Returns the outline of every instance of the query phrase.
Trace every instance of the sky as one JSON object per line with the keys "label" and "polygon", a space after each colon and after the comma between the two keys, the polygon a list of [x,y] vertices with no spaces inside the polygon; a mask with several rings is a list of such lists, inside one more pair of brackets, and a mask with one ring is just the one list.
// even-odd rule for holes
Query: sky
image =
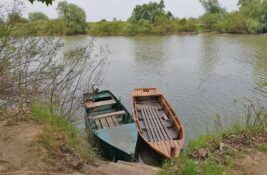
{"label": "sky", "polygon": [[[67,0],[67,2],[76,4],[85,10],[87,17],[87,21],[98,21],[102,19],[112,20],[114,18],[121,20],[127,20],[131,15],[133,9],[137,4],[141,4],[150,2],[151,1],[158,2],[161,0]],[[197,17],[204,13],[204,10],[198,0],[165,0],[165,9],[172,12],[172,14],[176,17],[182,18]],[[28,17],[29,12],[39,11],[44,12],[49,18],[54,18],[58,17],[56,8],[59,0],[54,1],[53,5],[47,6],[39,2],[30,3],[26,0],[21,0],[25,2],[25,8],[23,12],[23,17]],[[219,0],[221,6],[227,9],[227,11],[233,11],[238,9],[237,4],[237,0]],[[13,0],[0,0],[0,5],[8,5]]]}

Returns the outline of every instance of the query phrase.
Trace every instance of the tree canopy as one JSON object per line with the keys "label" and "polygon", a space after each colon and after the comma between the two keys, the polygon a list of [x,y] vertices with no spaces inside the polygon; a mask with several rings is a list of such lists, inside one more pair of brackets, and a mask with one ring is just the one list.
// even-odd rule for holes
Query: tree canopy
{"label": "tree canopy", "polygon": [[165,6],[164,2],[165,1],[161,0],[160,3],[155,2],[151,2],[147,4],[140,5],[136,5],[136,6],[133,10],[132,14],[129,20],[132,21],[136,22],[145,21],[150,21],[154,22],[156,18],[160,16],[168,19],[173,18],[173,16],[171,12],[167,12],[164,10]]}
{"label": "tree canopy", "polygon": [[23,18],[19,12],[12,12],[8,14],[8,19],[7,19],[9,23],[22,23],[27,22],[27,19]]}
{"label": "tree canopy", "polygon": [[30,1],[32,4],[34,1],[38,1],[46,4],[47,5],[51,5],[54,0],[27,0]]}
{"label": "tree canopy", "polygon": [[29,20],[33,21],[42,20],[48,20],[49,19],[47,15],[42,12],[32,12],[34,13],[29,13],[28,16],[29,16]]}
{"label": "tree canopy", "polygon": [[67,28],[66,34],[81,34],[86,32],[86,26],[87,28],[86,19],[86,14],[84,10],[78,6],[74,4],[66,2],[67,1],[61,1],[63,2],[59,2],[58,5],[57,9],[59,14],[59,17],[65,21],[65,24]]}
{"label": "tree canopy", "polygon": [[220,6],[220,5],[218,1],[219,0],[199,0],[203,7],[207,13],[218,13],[226,11]]}
{"label": "tree canopy", "polygon": [[240,6],[241,4],[240,11],[250,22],[251,27],[258,28],[259,31],[267,31],[267,0],[240,0],[239,2]]}

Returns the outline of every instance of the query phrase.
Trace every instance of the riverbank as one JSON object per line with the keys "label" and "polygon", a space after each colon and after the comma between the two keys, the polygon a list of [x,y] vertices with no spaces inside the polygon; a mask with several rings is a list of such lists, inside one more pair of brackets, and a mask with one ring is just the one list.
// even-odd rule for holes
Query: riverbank
{"label": "riverbank", "polygon": [[34,105],[30,110],[23,110],[16,108],[10,108],[1,112],[0,119],[0,173],[19,172],[34,172],[53,173],[51,172],[71,173],[80,172],[87,173],[88,166],[96,163],[101,160],[90,145],[86,142],[86,138],[80,135],[77,129],[71,124],[59,116],[50,113],[40,106]]}
{"label": "riverbank", "polygon": [[114,175],[121,174],[133,175],[152,174],[156,175],[158,171],[158,168],[142,164],[119,161],[117,163],[104,161],[97,153],[97,148],[88,144],[87,137],[82,135],[72,124],[57,115],[49,113],[44,106],[34,104],[29,110],[14,108],[9,108],[0,112],[0,174],[70,174],[74,175],[89,174],[94,174],[103,175],[110,174]]}
{"label": "riverbank", "polygon": [[181,174],[193,175],[197,174],[204,175],[214,175],[233,174],[237,175],[246,174],[262,175],[265,174],[267,163],[267,115],[264,110],[256,111],[253,106],[249,109],[250,113],[246,117],[246,124],[242,125],[238,124],[225,131],[220,131],[200,137],[198,139],[190,141],[188,146],[178,158],[174,158],[168,161],[164,164],[160,173],[162,175],[177,175]]}

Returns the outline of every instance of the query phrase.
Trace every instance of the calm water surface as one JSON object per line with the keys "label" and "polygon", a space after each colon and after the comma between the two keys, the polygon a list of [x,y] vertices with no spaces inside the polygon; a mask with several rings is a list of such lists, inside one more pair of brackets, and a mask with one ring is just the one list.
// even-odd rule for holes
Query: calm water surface
{"label": "calm water surface", "polygon": [[[267,107],[267,88],[259,88],[259,84],[267,81],[267,35],[214,35],[202,34],[200,35],[162,36],[115,37],[97,37],[96,45],[108,46],[111,52],[108,59],[110,65],[102,89],[109,89],[115,93],[122,101],[128,110],[131,111],[131,95],[134,88],[143,87],[155,87],[159,88],[169,101],[174,109],[179,115],[184,124],[186,131],[186,141],[212,130],[213,126],[213,121],[216,114],[220,114],[223,124],[228,125],[233,122],[238,120],[244,113],[244,104],[260,104]],[[65,49],[87,44],[91,37],[89,36],[73,36],[69,37],[64,37]]]}

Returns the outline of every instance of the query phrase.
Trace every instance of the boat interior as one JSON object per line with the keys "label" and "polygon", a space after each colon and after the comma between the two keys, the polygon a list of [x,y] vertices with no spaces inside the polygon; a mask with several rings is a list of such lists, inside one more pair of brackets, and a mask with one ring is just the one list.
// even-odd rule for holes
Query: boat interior
{"label": "boat interior", "polygon": [[164,100],[162,96],[158,95],[159,96],[138,96],[134,97],[134,104],[136,108],[140,129],[143,136],[148,142],[155,142],[173,140],[179,140],[180,137],[179,132],[180,131],[175,124],[175,123],[170,115],[170,112],[168,108],[164,105],[162,100]]}
{"label": "boat interior", "polygon": [[93,97],[86,100],[85,103],[86,108],[87,116],[90,122],[91,127],[96,130],[115,127],[122,124],[127,123],[127,114],[120,103],[117,103],[116,99],[108,92],[104,92],[106,93],[101,93],[93,96]]}

